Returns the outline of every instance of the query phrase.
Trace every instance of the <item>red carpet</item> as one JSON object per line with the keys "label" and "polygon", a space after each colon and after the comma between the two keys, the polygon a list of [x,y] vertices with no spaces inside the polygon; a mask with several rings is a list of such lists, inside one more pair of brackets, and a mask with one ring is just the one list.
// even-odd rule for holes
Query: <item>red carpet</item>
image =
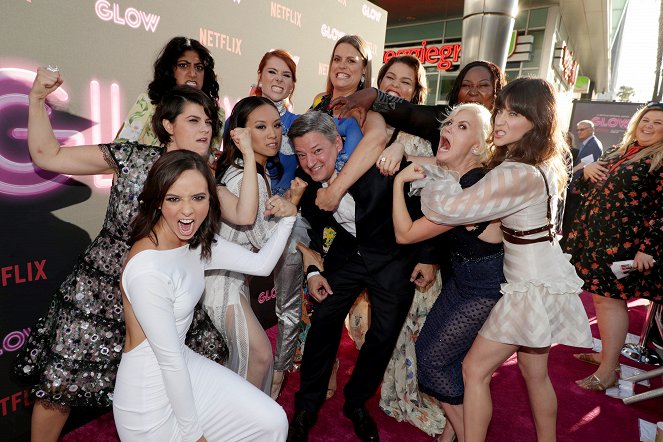
{"label": "red carpet", "polygon": [[[663,397],[630,405],[601,393],[584,391],[575,385],[574,381],[593,373],[594,367],[576,360],[571,355],[579,349],[559,345],[552,348],[549,361],[550,375],[558,396],[558,440],[562,442],[622,441],[627,442],[639,440],[638,417],[653,422],[663,420]],[[493,442],[530,442],[536,439],[525,387],[514,358],[508,361],[496,372],[492,384],[494,408],[493,417],[487,440]],[[345,335],[341,344],[337,394],[325,403],[319,414],[318,420],[311,432],[309,441],[341,442],[357,440],[354,435],[350,421],[342,415],[342,389],[349,377],[357,352],[352,341]],[[409,424],[398,422],[379,411],[377,394],[367,405],[380,430],[381,440],[385,442],[413,442],[428,441],[432,438]],[[112,442],[118,441],[111,414],[111,412],[69,433],[62,438],[62,442]],[[299,384],[298,373],[293,373],[287,377],[279,402],[292,417],[294,394]],[[639,335],[645,313],[643,301],[630,302],[630,332]],[[585,293],[582,297],[592,324],[593,336],[598,336],[594,319],[594,311],[590,296]],[[645,369],[652,368],[622,358],[623,363]],[[652,382],[653,389],[662,386],[660,377]],[[276,331],[271,328],[268,333],[273,341]],[[644,391],[644,387],[637,386],[636,392]]]}

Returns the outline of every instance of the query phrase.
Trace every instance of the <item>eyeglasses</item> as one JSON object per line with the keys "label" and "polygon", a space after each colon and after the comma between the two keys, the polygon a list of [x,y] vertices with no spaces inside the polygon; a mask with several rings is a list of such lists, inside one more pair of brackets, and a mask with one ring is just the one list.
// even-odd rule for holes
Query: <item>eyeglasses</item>
{"label": "eyeglasses", "polygon": [[589,127],[578,127],[577,126],[576,131],[584,131],[590,129]]}
{"label": "eyeglasses", "polygon": [[645,107],[649,109],[656,109],[663,110],[663,103],[652,101],[651,101],[647,103]]}

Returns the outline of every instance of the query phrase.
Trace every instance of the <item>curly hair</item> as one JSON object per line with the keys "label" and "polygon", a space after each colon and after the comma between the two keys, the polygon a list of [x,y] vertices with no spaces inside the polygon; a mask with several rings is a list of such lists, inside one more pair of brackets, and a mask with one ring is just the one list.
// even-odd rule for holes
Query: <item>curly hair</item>
{"label": "curly hair", "polygon": [[493,82],[493,95],[495,99],[499,94],[506,83],[506,79],[504,74],[500,68],[496,65],[494,63],[482,60],[477,60],[471,62],[464,66],[458,74],[447,96],[448,105],[453,106],[459,104],[459,96],[462,83],[469,70],[475,67],[482,67],[488,70],[491,74]]}
{"label": "curly hair", "polygon": [[[568,178],[568,173],[565,160],[569,157],[570,151],[562,136],[562,132],[559,127],[557,116],[556,94],[550,83],[543,79],[537,78],[519,78],[508,83],[497,97],[492,115],[491,122],[494,129],[496,116],[500,113],[508,110],[524,116],[533,126],[522,138],[507,146],[494,146],[494,154],[489,163],[488,167],[494,167],[506,160],[516,161],[535,166],[548,162],[554,171],[561,193],[565,188]],[[487,138],[490,143],[494,143],[494,133]]]}
{"label": "curly hair", "polygon": [[165,146],[170,142],[171,136],[163,125],[163,120],[167,120],[173,123],[178,116],[182,113],[186,103],[193,103],[202,106],[206,115],[212,121],[212,130],[211,139],[216,138],[220,130],[221,124],[215,104],[212,99],[203,92],[190,86],[175,86],[166,92],[157,106],[151,120],[152,128],[159,141]]}
{"label": "curly hair", "polygon": [[176,85],[174,73],[177,61],[185,51],[191,50],[195,51],[198,55],[204,67],[204,78],[202,89],[213,101],[218,108],[219,86],[214,68],[214,60],[209,50],[196,40],[180,36],[171,39],[161,51],[154,64],[154,74],[153,79],[148,86],[148,95],[151,101],[155,105],[160,102],[164,94]]}
{"label": "curly hair", "polygon": [[221,215],[219,199],[217,193],[215,181],[211,171],[204,158],[194,152],[185,150],[175,150],[163,154],[154,164],[150,170],[139,197],[140,202],[138,212],[131,224],[130,238],[128,242],[130,246],[142,238],[148,237],[154,244],[158,245],[158,240],[155,228],[162,216],[160,208],[168,191],[184,172],[188,170],[196,170],[206,179],[209,198],[209,212],[194,235],[188,242],[191,249],[201,246],[200,255],[202,259],[209,259],[211,255],[211,248],[214,241],[214,237],[220,226]]}
{"label": "curly hair", "polygon": [[411,55],[401,55],[392,58],[380,68],[377,78],[377,86],[379,87],[384,77],[391,66],[396,63],[402,63],[414,70],[415,74],[415,81],[413,97],[410,102],[414,104],[422,104],[425,102],[428,91],[426,73],[419,59]]}
{"label": "curly hair", "polygon": [[[266,97],[250,96],[244,98],[237,102],[233,109],[231,114],[227,121],[227,130],[224,131],[223,144],[224,148],[217,162],[216,169],[216,176],[217,180],[221,179],[231,165],[242,170],[242,155],[240,149],[235,143],[230,134],[232,130],[238,127],[246,127],[247,122],[250,115],[254,110],[261,106],[267,105],[272,107],[276,110],[278,115],[278,110],[272,101]],[[278,154],[268,159],[268,169],[276,171],[275,175],[269,177],[279,179],[283,172],[283,167],[278,158]],[[264,177],[265,172],[260,164],[257,164],[257,169],[259,174]]]}

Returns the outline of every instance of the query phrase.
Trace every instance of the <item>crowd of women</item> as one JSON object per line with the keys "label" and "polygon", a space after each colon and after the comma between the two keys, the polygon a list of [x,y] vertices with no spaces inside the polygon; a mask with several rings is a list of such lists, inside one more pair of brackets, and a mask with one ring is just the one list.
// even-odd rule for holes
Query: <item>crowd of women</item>
{"label": "crowd of women", "polygon": [[[305,185],[295,174],[298,160],[286,134],[295,119],[290,101],[297,80],[296,65],[287,50],[270,50],[260,61],[252,95],[237,102],[222,131],[225,116],[217,103],[219,87],[210,52],[196,40],[176,36],[159,53],[147,92],[137,99],[114,143],[63,149],[54,136],[44,104],[64,80],[57,70],[39,69],[30,94],[28,145],[35,166],[68,175],[109,174],[115,175],[103,227],[54,296],[47,315],[40,319],[14,364],[15,373],[30,382],[36,401],[32,417],[32,441],[56,441],[73,407],[112,406],[121,440],[286,440],[288,430],[285,412],[275,401],[295,358],[302,317],[303,262],[324,269],[324,259],[308,249],[297,207]],[[527,389],[539,441],[556,439],[556,396],[548,374],[548,352],[554,343],[588,348],[592,344],[587,315],[578,295],[584,289],[592,293],[603,347],[601,354],[579,353],[576,358],[599,367],[577,385],[587,390],[605,390],[619,380],[619,353],[628,325],[626,300],[633,297],[662,301],[661,259],[663,168],[663,105],[653,102],[635,113],[621,143],[584,168],[580,189],[587,196],[567,237],[566,254],[560,248],[555,224],[568,181],[568,146],[563,142],[553,87],[543,79],[519,78],[507,84],[501,70],[491,62],[473,61],[460,69],[445,106],[425,106],[426,78],[420,62],[412,56],[393,57],[377,74],[377,90],[371,87],[371,54],[361,36],[339,38],[331,55],[326,90],[313,99],[312,110],[332,114],[345,143],[336,165],[337,177],[317,194],[316,205],[333,212],[352,184],[372,167],[395,177],[392,206],[395,240],[404,245],[434,239],[439,262],[415,266],[411,280],[418,289],[382,383],[380,408],[395,419],[408,421],[442,441],[485,440],[491,417],[490,377],[515,352]],[[276,355],[250,306],[247,275],[268,275],[275,268],[278,326]],[[423,217],[413,220],[405,205],[405,185],[420,194]],[[619,280],[609,269],[614,261],[633,260],[632,272]],[[336,392],[334,370],[327,396]]]}

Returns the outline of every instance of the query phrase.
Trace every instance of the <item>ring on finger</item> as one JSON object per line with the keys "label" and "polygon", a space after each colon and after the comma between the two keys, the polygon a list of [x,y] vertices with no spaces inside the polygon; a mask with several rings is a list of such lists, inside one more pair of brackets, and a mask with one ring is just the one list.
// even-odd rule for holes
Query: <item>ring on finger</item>
{"label": "ring on finger", "polygon": [[382,163],[386,161],[386,159],[387,158],[383,157],[379,159],[380,163]]}

